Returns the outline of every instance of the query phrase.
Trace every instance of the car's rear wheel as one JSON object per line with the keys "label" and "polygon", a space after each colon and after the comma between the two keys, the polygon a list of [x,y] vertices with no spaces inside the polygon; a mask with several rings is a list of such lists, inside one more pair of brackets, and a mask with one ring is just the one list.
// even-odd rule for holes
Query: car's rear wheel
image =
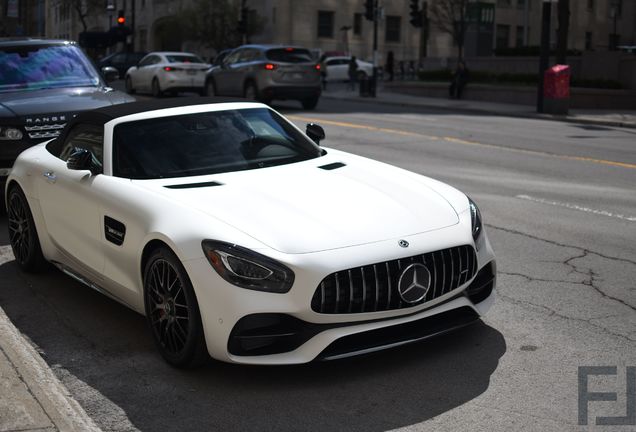
{"label": "car's rear wheel", "polygon": [[318,97],[314,97],[312,98],[302,99],[301,103],[304,109],[308,109],[309,110],[313,109],[317,106],[319,99]]}
{"label": "car's rear wheel", "polygon": [[144,272],[144,300],[147,321],[150,327],[156,346],[163,357],[167,362],[176,367],[185,368],[199,365],[207,359],[207,353],[198,303],[191,283],[185,269],[176,255],[166,247],[162,247],[154,251],[147,261]]}
{"label": "car's rear wheel", "polygon": [[244,91],[244,95],[245,99],[252,101],[259,101],[258,90],[254,83],[250,81],[245,86]]}
{"label": "car's rear wheel", "polygon": [[152,96],[156,98],[159,98],[163,96],[163,92],[160,87],[160,85],[157,78],[155,77],[152,82],[151,88],[152,90]]}
{"label": "car's rear wheel", "polygon": [[7,202],[7,208],[9,239],[16,261],[23,270],[31,273],[42,271],[46,265],[46,261],[43,255],[33,217],[31,212],[25,195],[19,186],[14,186],[9,190]]}
{"label": "car's rear wheel", "polygon": [[210,79],[206,81],[205,90],[205,95],[208,96],[212,97],[217,96],[217,94],[215,85],[214,80]]}
{"label": "car's rear wheel", "polygon": [[132,80],[130,76],[127,76],[125,82],[125,87],[126,93],[130,94],[134,94],[135,93],[135,89],[133,87]]}

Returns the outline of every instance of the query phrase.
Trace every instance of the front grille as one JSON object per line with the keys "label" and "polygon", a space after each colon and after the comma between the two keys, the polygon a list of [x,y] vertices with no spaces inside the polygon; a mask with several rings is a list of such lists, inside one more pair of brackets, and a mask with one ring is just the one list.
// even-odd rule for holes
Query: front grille
{"label": "front grille", "polygon": [[[468,244],[415,256],[348,269],[331,274],[322,280],[313,297],[311,305],[313,311],[324,314],[340,314],[384,311],[412,307],[436,299],[469,281],[477,272],[477,258],[474,248]],[[398,282],[403,271],[411,264],[425,264],[430,274],[430,286],[424,298],[414,303],[408,303],[403,301],[398,291]]]}

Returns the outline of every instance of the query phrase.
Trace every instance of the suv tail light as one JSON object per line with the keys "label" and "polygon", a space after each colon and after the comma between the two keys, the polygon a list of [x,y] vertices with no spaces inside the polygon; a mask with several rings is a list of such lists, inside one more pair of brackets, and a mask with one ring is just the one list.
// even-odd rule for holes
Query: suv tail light
{"label": "suv tail light", "polygon": [[264,66],[265,69],[268,70],[272,70],[276,69],[276,65],[271,63],[266,63]]}

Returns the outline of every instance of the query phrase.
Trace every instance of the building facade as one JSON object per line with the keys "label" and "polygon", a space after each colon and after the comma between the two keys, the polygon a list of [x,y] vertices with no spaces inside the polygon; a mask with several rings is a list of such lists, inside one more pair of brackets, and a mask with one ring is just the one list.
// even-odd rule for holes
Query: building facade
{"label": "building facade", "polygon": [[[251,37],[251,42],[300,45],[325,52],[346,52],[371,61],[373,54],[373,23],[364,18],[364,0],[245,0],[245,5],[263,18],[265,23],[262,33]],[[180,11],[193,5],[194,0],[108,0],[113,9],[108,12],[101,1],[84,0],[88,13],[85,20],[89,31],[106,31],[114,25],[119,10],[124,11],[128,26],[134,29],[134,38],[130,39],[136,50],[181,50],[194,51],[206,57],[214,54],[200,42],[184,40],[182,29],[175,18]],[[498,49],[540,45],[542,0],[476,0],[472,3],[488,11],[487,19],[469,28],[466,44],[466,56],[491,56]],[[605,51],[614,45],[636,45],[636,0],[570,0],[570,26],[568,42],[569,48],[581,51]],[[431,24],[425,40],[420,29],[409,24],[410,0],[380,0],[381,12],[378,27],[378,40],[379,64],[383,63],[389,51],[393,52],[396,60],[418,60],[424,56],[436,58],[451,58],[458,55],[451,36]],[[74,0],[7,0],[4,4],[19,2],[20,8],[31,10],[30,17],[45,12],[45,36],[77,39],[83,28],[75,10],[70,6]],[[557,19],[556,3],[552,3],[551,43],[556,44]],[[37,25],[24,29],[24,34],[37,34]],[[453,0],[428,0],[428,3],[449,1]],[[111,51],[122,47],[111,47]],[[241,0],[231,0],[239,4]]]}

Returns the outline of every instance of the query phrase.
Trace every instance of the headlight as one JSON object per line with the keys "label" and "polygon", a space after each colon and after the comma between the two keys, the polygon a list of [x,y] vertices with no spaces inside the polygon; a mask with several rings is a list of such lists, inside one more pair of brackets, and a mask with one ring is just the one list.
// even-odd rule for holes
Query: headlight
{"label": "headlight", "polygon": [[483,229],[482,223],[482,219],[480,211],[476,204],[469,198],[469,203],[471,218],[471,222],[472,236],[475,242],[480,236]]}
{"label": "headlight", "polygon": [[22,131],[16,128],[10,127],[3,127],[1,128],[0,129],[0,140],[18,140],[22,139],[23,135]]}
{"label": "headlight", "polygon": [[237,286],[248,289],[276,293],[285,293],[289,291],[294,281],[294,273],[284,265],[270,258],[240,246],[218,241],[204,240],[202,246],[205,256],[218,274],[225,280]]}

